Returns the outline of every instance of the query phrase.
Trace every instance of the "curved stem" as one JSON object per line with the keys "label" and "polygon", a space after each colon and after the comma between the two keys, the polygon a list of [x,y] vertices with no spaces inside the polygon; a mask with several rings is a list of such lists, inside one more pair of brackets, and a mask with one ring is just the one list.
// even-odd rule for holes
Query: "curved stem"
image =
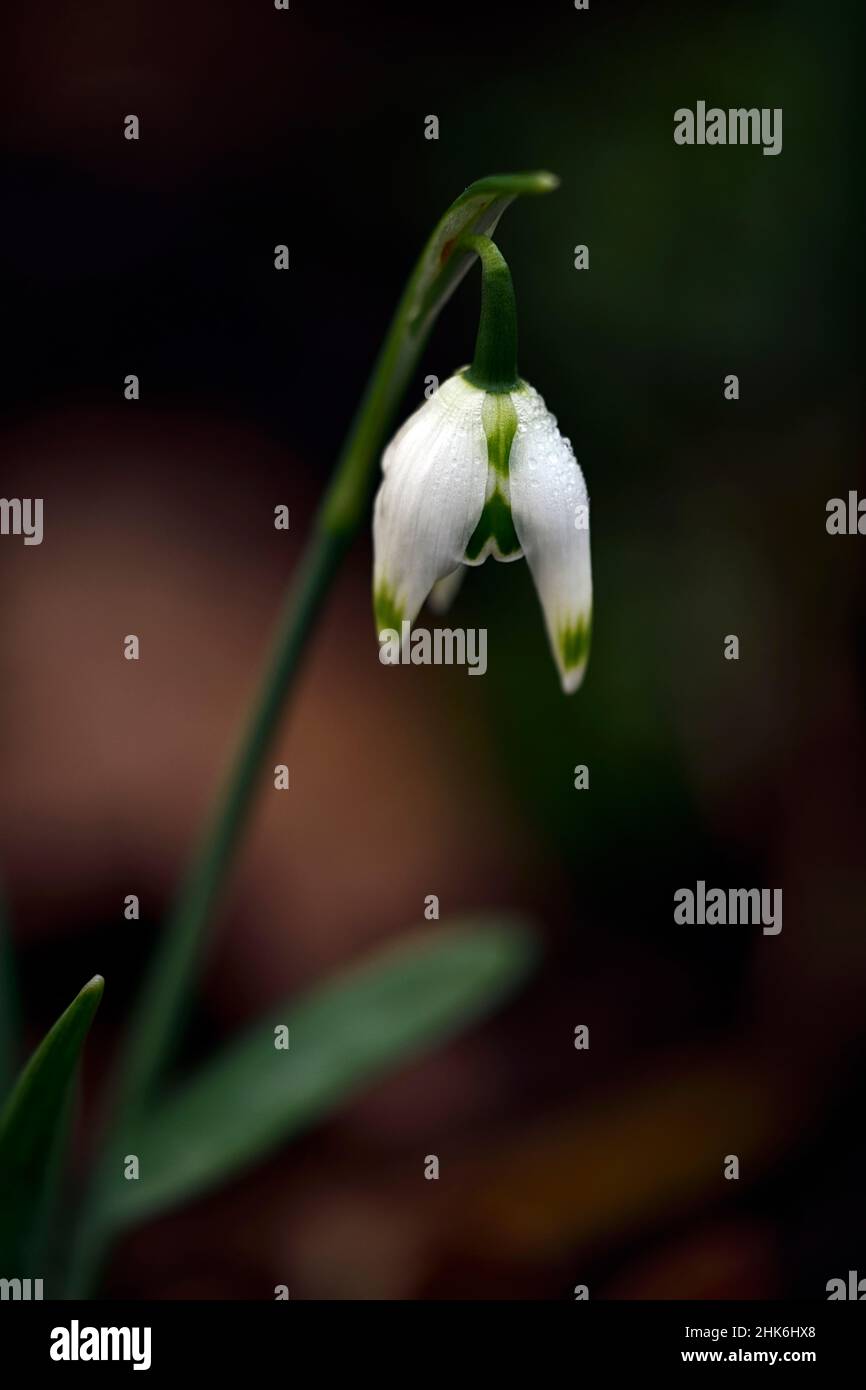
{"label": "curved stem", "polygon": [[518,384],[517,357],[517,322],[515,298],[510,270],[500,250],[488,236],[471,235],[464,237],[462,244],[476,253],[481,263],[482,281],[481,307],[474,359],[465,375],[470,382],[481,389],[496,393],[511,392]]}
{"label": "curved stem", "polygon": [[437,315],[471,265],[470,248],[461,243],[469,230],[494,231],[502,212],[517,195],[547,193],[557,186],[554,176],[543,172],[489,177],[474,183],[449,207],[425,247],[402,296],[317,517],[277,627],[263,682],[213,814],[203,833],[136,1005],[116,1072],[116,1108],[105,1139],[104,1156],[87,1193],[67,1284],[69,1296],[83,1297],[95,1281],[113,1233],[100,1218],[99,1184],[117,1180],[123,1135],[147,1103],[172,1056],[182,1025],[210,914],[227,879],[257,789],[261,765],[299,669],[302,655],[342,558],[365,515],[377,462],[393,415]]}

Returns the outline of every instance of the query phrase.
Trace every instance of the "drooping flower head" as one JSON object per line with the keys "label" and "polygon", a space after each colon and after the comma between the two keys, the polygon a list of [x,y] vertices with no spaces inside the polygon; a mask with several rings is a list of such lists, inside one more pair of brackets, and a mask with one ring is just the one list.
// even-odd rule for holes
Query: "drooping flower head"
{"label": "drooping flower head", "polygon": [[474,363],[451,377],[402,426],[383,453],[383,477],[374,509],[374,606],[377,629],[401,631],[403,622],[412,623],[428,595],[439,608],[454,591],[464,566],[480,565],[490,556],[505,563],[525,556],[534,579],[564,691],[577,690],[588,661],[592,608],[588,494],[569,440],[563,437],[539,393],[518,377],[516,366],[516,317],[510,272],[498,248],[486,237],[469,237],[465,242],[478,253],[482,266],[482,305]]}

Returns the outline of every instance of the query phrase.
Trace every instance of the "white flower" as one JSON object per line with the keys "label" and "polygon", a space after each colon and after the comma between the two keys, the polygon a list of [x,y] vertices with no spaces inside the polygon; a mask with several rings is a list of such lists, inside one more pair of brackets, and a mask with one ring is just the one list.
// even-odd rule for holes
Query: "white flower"
{"label": "white flower", "polygon": [[383,475],[374,510],[374,601],[377,629],[401,632],[402,621],[412,622],[435,586],[433,600],[438,609],[457,587],[462,566],[480,564],[490,555],[504,562],[526,557],[541,601],[553,652],[566,693],[578,689],[588,660],[592,608],[588,497],[583,476],[572,449],[540,395],[524,381],[507,392],[485,391],[457,372],[405,423],[385,450],[382,462]]}

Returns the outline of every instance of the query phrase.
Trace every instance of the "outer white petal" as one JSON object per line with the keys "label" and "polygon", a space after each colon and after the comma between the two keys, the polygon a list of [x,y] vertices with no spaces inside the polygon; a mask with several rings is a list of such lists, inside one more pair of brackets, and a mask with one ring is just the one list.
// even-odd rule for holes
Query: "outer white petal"
{"label": "outer white petal", "polygon": [[382,456],[383,479],[374,507],[374,591],[381,614],[383,607],[397,619],[412,621],[434,584],[458,567],[482,511],[487,477],[487,450],[481,415],[484,393],[457,376],[448,379],[424,405],[402,426]]}
{"label": "outer white petal", "polygon": [[527,385],[511,394],[518,416],[518,427],[510,454],[510,485],[513,522],[538,590],[552,647],[566,693],[577,689],[583,676],[588,656],[592,611],[592,591],[589,530],[589,502],[585,481],[569,441],[560,434],[556,421],[537,392]]}

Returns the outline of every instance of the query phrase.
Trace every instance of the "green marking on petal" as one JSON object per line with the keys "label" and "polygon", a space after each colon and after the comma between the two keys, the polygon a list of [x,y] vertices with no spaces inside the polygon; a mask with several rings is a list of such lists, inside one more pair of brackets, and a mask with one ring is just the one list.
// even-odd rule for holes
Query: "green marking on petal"
{"label": "green marking on petal", "polygon": [[584,665],[589,656],[591,629],[591,615],[587,613],[579,616],[574,624],[561,627],[557,633],[557,645],[564,669],[568,671]]}
{"label": "green marking on petal", "polygon": [[510,452],[517,429],[519,419],[509,393],[496,393],[488,392],[485,397],[482,409],[482,422],[487,443],[488,464],[498,476],[508,477]]}
{"label": "green marking on petal", "polygon": [[513,524],[510,505],[497,488],[486,501],[478,523],[467,545],[465,556],[470,561],[477,559],[488,540],[492,538],[496,544],[499,554],[503,557],[518,553],[521,547]]}
{"label": "green marking on petal", "polygon": [[394,592],[384,581],[374,593],[374,615],[378,634],[387,629],[400,633],[404,614]]}

